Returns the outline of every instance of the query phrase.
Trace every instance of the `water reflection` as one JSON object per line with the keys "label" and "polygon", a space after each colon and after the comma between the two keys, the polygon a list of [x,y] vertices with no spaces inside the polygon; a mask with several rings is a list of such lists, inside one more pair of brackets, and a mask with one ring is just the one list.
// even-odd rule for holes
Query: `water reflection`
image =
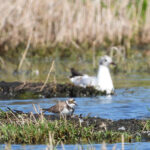
{"label": "water reflection", "polygon": [[[88,145],[90,144],[86,145],[60,145],[56,147],[56,150],[63,150],[61,149],[68,150],[114,150],[112,149],[117,150],[122,150],[122,148],[124,145],[124,150],[149,150],[150,148],[150,143],[148,142],[138,142],[134,143],[126,143],[122,146],[122,143],[108,144],[94,144]],[[9,145],[1,144],[0,147],[1,150],[9,149],[10,150],[46,150],[50,149],[50,146],[44,145],[18,145],[12,144],[14,145]]]}

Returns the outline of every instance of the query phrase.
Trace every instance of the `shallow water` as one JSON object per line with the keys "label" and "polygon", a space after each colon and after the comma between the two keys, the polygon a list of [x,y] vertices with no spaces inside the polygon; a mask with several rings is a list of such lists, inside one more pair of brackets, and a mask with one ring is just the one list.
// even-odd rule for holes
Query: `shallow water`
{"label": "shallow water", "polygon": [[[122,144],[121,143],[117,143],[115,144],[108,144],[104,145],[100,144],[82,145],[63,145],[63,148],[61,145],[56,147],[57,150],[63,150],[61,149],[68,150],[102,150],[105,145],[106,147],[106,149],[104,150],[113,150],[111,149],[115,148],[115,150],[122,150]],[[18,145],[12,144],[14,145],[8,145],[2,144],[1,146],[0,144],[0,149],[3,150],[7,148],[8,150],[8,148],[12,150],[46,150],[47,147],[48,149],[48,146],[46,145]],[[124,146],[124,150],[149,150],[150,148],[150,143],[148,142],[138,142],[136,143],[125,143],[123,146]]]}
{"label": "shallow water", "polygon": [[[150,80],[149,76],[143,77],[144,76],[134,75],[128,78],[121,76],[119,78],[115,77],[115,85],[118,89],[115,90],[115,95],[111,96],[106,96],[88,97],[80,98],[82,97],[75,98],[77,102],[78,105],[75,111],[75,114],[83,114],[83,116],[89,115],[91,116],[95,116],[114,120],[125,119],[132,119],[130,118],[139,119],[145,119],[150,117]],[[0,108],[7,111],[7,107],[11,107],[9,108],[14,109],[20,110],[24,112],[32,112],[36,113],[34,108],[33,107],[33,103],[36,107],[38,112],[39,108],[45,108],[49,107],[53,105],[59,100],[66,100],[66,98],[51,98],[47,99],[38,99],[16,100],[0,100]],[[148,142],[139,142],[137,143],[125,143],[124,148],[125,146],[124,150],[149,150],[150,148],[150,143]],[[44,150],[48,147],[45,145],[11,145],[9,148],[8,144],[9,149],[16,150]],[[94,149],[98,150],[102,149],[102,144],[93,144],[92,146],[90,145],[84,145],[80,146],[74,145],[64,145],[65,150],[75,149],[76,150],[80,149],[82,146],[82,149]],[[117,143],[115,144],[107,144],[106,146],[107,150],[112,150],[114,146],[116,146],[116,150],[122,150],[122,148],[121,143]],[[6,149],[6,145],[2,144],[0,146],[0,150],[2,149]],[[57,149],[59,150],[63,149],[61,146],[57,146]]]}
{"label": "shallow water", "polygon": [[[150,110],[149,112],[150,106],[150,88],[138,87],[132,87],[134,88],[125,89],[127,88],[118,89],[116,90],[116,94],[112,96],[101,96],[93,97],[75,98],[75,101],[76,99],[78,105],[75,111],[75,114],[83,114],[83,116],[87,116],[87,115],[105,118],[114,120],[125,119],[130,119],[132,118],[141,119],[150,117]],[[35,110],[33,107],[33,103],[36,107],[38,111],[40,106],[40,108],[47,108],[53,105],[59,100],[64,100],[67,98],[51,98],[47,99],[42,99],[14,100],[0,100],[0,108],[4,110],[6,110],[8,106],[12,109],[15,109],[20,110],[24,112],[29,112],[33,111],[35,114]]]}

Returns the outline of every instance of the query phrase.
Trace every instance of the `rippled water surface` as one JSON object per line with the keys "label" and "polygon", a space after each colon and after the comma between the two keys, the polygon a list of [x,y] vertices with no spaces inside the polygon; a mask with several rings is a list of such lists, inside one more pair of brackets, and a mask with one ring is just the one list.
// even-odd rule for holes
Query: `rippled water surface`
{"label": "rippled water surface", "polygon": [[[148,75],[145,79],[139,76],[132,76],[134,77],[123,79],[125,78],[117,78],[117,82],[115,82],[117,88],[115,92],[116,92],[115,95],[111,96],[83,97],[74,98],[76,99],[78,105],[75,111],[75,114],[83,114],[83,117],[87,115],[105,118],[114,120],[125,119],[135,118],[136,119],[145,119],[150,118],[150,79]],[[55,104],[58,100],[62,101],[68,99],[66,98],[52,98],[46,99],[42,98],[44,99],[38,99],[16,100],[15,99],[9,100],[0,100],[0,108],[6,111],[8,106],[12,109],[20,110],[24,112],[32,112],[36,113],[34,108],[33,107],[33,103],[36,107],[38,111],[40,107],[41,108],[47,108]],[[146,142],[140,142],[138,143],[125,143],[124,148],[125,146],[124,150],[149,150],[150,148],[150,143]],[[45,145],[12,145],[10,146],[12,150],[44,150],[48,147]],[[121,150],[122,148],[120,143],[116,143],[118,144],[106,144],[107,150],[112,150],[114,146],[116,146],[115,150]],[[73,149],[77,150],[82,146],[72,145],[64,145],[64,149],[67,150]],[[96,149],[101,149],[102,145],[100,144],[93,144],[92,148]],[[91,145],[83,145],[82,148],[85,149],[90,149]],[[1,146],[0,144],[0,150],[2,149],[6,149],[6,145],[2,144]],[[57,149],[61,150],[62,148],[61,146],[57,146]]]}
{"label": "rippled water surface", "polygon": [[[93,97],[75,98],[77,102],[78,105],[75,111],[75,114],[83,114],[83,116],[90,115],[90,116],[94,116],[111,119],[115,120],[122,119],[136,118],[137,119],[146,118],[150,117],[150,110],[149,112],[150,104],[150,88],[138,87],[132,87],[134,88],[124,89],[126,88],[118,89],[116,90],[116,94],[112,96],[101,96]],[[45,108],[49,107],[53,105],[59,100],[64,100],[67,98],[51,98],[47,99],[42,99],[14,100],[1,100],[0,103],[0,107],[4,110],[8,108],[6,107],[10,107],[11,109],[15,109],[20,110],[24,112],[31,112],[31,111],[35,112],[34,107],[33,109],[33,105],[34,103],[38,110],[38,108]]]}

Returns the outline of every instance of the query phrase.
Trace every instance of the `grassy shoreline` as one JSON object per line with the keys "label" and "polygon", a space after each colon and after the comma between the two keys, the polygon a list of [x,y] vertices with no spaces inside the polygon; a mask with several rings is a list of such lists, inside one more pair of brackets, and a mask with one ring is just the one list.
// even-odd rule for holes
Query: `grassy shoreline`
{"label": "grassy shoreline", "polygon": [[[134,121],[136,125],[136,129],[132,131],[122,131],[111,129],[107,129],[107,126],[111,125],[113,122],[109,120],[103,119],[99,122],[98,127],[92,120],[91,124],[89,119],[93,119],[91,118],[83,118],[85,122],[81,123],[80,123],[78,117],[70,120],[61,118],[62,119],[50,120],[47,118],[51,116],[45,116],[42,114],[37,115],[29,114],[19,114],[11,112],[5,112],[1,111],[0,114],[0,119],[1,123],[0,130],[0,142],[2,143],[9,142],[7,143],[24,144],[48,144],[50,137],[54,146],[61,143],[68,144],[83,143],[81,144],[92,143],[101,143],[104,141],[108,143],[114,143],[121,142],[121,138],[123,134],[125,142],[137,141],[141,141],[142,139],[142,131],[148,131],[150,127],[149,121],[142,121],[138,123],[140,125],[137,125],[136,120],[132,120],[130,121]],[[130,123],[127,125],[129,129],[132,123],[129,121],[131,120],[124,121],[125,124]],[[120,125],[123,126],[122,121],[121,121],[119,126],[119,120],[117,129]],[[116,121],[115,126],[117,125]],[[114,128],[114,125],[111,126]],[[142,129],[144,130],[140,130],[140,128]],[[92,118],[95,119],[97,118]],[[89,125],[86,124],[88,123]]]}

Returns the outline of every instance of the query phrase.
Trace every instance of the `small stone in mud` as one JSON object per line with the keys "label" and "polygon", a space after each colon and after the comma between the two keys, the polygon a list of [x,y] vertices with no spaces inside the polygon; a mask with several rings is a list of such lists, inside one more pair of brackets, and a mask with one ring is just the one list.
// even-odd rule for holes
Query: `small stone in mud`
{"label": "small stone in mud", "polygon": [[123,126],[117,129],[120,131],[125,131],[125,127]]}

